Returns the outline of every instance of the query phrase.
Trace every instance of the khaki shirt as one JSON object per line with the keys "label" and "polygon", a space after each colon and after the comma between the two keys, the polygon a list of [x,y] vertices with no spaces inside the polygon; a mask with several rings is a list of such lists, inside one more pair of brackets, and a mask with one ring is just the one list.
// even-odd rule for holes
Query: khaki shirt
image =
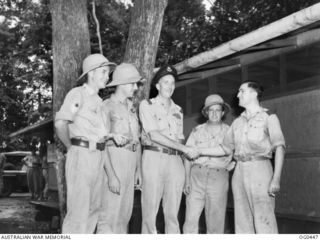
{"label": "khaki shirt", "polygon": [[139,114],[142,125],[142,133],[141,140],[143,145],[159,145],[152,142],[147,134],[151,131],[158,131],[165,136],[174,141],[179,141],[184,140],[183,129],[183,114],[182,109],[171,100],[171,103],[168,111],[159,99],[158,97],[148,100],[143,100],[140,105]]}
{"label": "khaki shirt", "polygon": [[77,87],[68,92],[66,96],[63,104],[58,112],[56,113],[55,120],[65,120],[70,121],[70,124],[68,125],[70,138],[80,138],[86,140],[95,142],[99,142],[104,137],[108,134],[104,119],[105,119],[102,113],[102,100],[94,90],[86,84],[82,85],[84,86]]}
{"label": "khaki shirt", "polygon": [[246,112],[243,112],[232,124],[224,140],[224,145],[225,145],[235,151],[234,154],[234,158],[238,161],[246,161],[256,157],[271,158],[272,154],[276,147],[281,145],[285,147],[285,142],[278,118],[275,114],[270,115],[267,113],[267,109],[261,108],[255,115],[250,118],[246,117]]}
{"label": "khaki shirt", "polygon": [[[199,125],[193,129],[187,141],[186,145],[190,146],[203,148],[214,147],[218,146],[223,143],[224,138],[226,134],[229,129],[229,125],[223,124],[220,132],[215,135],[215,136],[210,133],[206,127],[208,123],[204,123],[204,124]],[[205,166],[211,168],[223,168],[227,169],[230,162],[231,162],[232,156],[230,155],[231,156],[219,157],[213,157],[203,156],[198,158],[194,160],[193,164],[197,164]]]}
{"label": "khaki shirt", "polygon": [[132,101],[128,100],[128,99],[124,102],[119,101],[113,93],[110,98],[104,101],[102,109],[107,118],[106,119],[106,126],[109,126],[109,132],[111,133],[120,134],[126,136],[131,142],[135,143],[139,143],[140,134],[140,130],[138,118],[136,111],[133,105]]}

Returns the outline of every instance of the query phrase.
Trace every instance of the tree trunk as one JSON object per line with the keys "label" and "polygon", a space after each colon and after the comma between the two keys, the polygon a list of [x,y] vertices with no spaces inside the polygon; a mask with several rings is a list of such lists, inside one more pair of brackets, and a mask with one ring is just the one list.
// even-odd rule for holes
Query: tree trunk
{"label": "tree trunk", "polygon": [[[87,0],[79,0],[75,1],[69,0],[50,0],[50,7],[52,19],[52,32],[53,66],[53,112],[56,113],[62,104],[66,94],[74,85],[77,78],[81,72],[81,67],[82,61],[90,52],[90,41],[87,14]],[[59,203],[61,218],[62,222],[66,212],[66,193],[65,170],[65,158],[57,147],[57,177],[59,197]],[[55,138],[57,146],[59,141]]]}
{"label": "tree trunk", "polygon": [[139,91],[136,97],[138,102],[145,98],[148,98],[150,90],[150,82],[153,75],[153,70],[155,63],[159,39],[161,30],[164,11],[167,5],[167,0],[135,0],[131,15],[131,21],[124,60],[124,62],[129,62],[135,64],[144,78],[146,78],[147,82],[144,86],[144,88]]}

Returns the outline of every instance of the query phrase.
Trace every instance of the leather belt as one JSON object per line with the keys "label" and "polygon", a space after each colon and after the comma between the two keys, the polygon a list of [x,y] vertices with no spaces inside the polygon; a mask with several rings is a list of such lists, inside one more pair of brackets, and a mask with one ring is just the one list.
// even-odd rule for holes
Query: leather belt
{"label": "leather belt", "polygon": [[197,167],[195,168],[210,170],[214,170],[219,172],[221,170],[227,171],[227,170],[226,168],[216,167],[212,167],[204,165],[203,165],[196,163],[191,166],[193,167]]}
{"label": "leather belt", "polygon": [[43,165],[40,163],[32,163],[32,167],[41,167]]}
{"label": "leather belt", "polygon": [[145,150],[148,150],[157,152],[161,152],[169,155],[180,155],[181,153],[181,152],[174,149],[168,148],[164,148],[155,146],[145,145],[147,146],[143,146],[144,151]]}
{"label": "leather belt", "polygon": [[244,162],[257,161],[269,161],[270,159],[270,158],[259,156],[249,156],[245,157],[237,156],[234,158],[238,161]]}
{"label": "leather belt", "polygon": [[[83,140],[81,139],[71,138],[71,144],[75,146],[81,146],[79,147],[89,148],[89,141]],[[105,148],[105,142],[101,143],[96,143],[96,149],[100,151],[103,151]]]}
{"label": "leather belt", "polygon": [[130,151],[135,152],[137,151],[137,143],[131,143],[127,144],[124,146],[118,146],[113,142],[111,142],[106,145],[109,147],[111,147],[124,148]]}

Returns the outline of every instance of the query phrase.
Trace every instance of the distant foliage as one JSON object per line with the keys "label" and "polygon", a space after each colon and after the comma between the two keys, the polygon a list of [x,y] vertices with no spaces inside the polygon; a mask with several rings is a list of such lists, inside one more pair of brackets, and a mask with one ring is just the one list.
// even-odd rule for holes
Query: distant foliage
{"label": "distant foliage", "polygon": [[[51,45],[52,41],[51,18],[49,10],[49,0],[32,1],[28,0],[0,0],[0,148],[14,149],[22,145],[22,142],[10,143],[8,134],[52,115],[52,56]],[[175,64],[185,59],[212,48],[302,9],[319,2],[319,0],[215,0],[210,10],[206,10],[201,0],[169,0],[167,8],[165,12],[157,54],[156,67],[166,63]],[[130,6],[126,6],[119,1],[113,0],[95,0],[97,17],[100,23],[103,51],[109,60],[119,63],[123,61],[130,22]],[[91,0],[88,0],[88,10],[89,28],[91,40],[91,49],[93,53],[99,52],[98,40],[96,33],[96,26],[92,16],[92,9]],[[104,91],[103,96],[107,95],[109,91]]]}
{"label": "distant foliage", "polygon": [[3,0],[0,4],[1,21],[0,24],[0,148],[13,149],[22,144],[16,143],[11,143],[8,139],[8,134],[37,121],[51,115],[52,78],[51,71],[52,66],[51,61],[51,24],[50,15],[48,9],[48,1],[42,1],[38,4],[28,0]]}

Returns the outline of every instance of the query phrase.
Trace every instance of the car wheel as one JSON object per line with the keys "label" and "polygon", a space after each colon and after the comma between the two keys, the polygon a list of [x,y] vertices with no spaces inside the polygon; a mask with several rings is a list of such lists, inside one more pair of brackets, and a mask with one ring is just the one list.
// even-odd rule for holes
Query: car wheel
{"label": "car wheel", "polygon": [[[3,188],[0,194],[1,197],[7,197],[11,195],[15,188],[15,179],[11,177],[3,177]],[[4,166],[4,170],[14,170],[16,169],[14,165],[10,163],[6,163]]]}
{"label": "car wheel", "polygon": [[14,179],[10,178],[4,178],[3,183],[4,185],[2,191],[0,195],[2,197],[7,197],[11,195],[14,190],[15,182],[14,184]]}

